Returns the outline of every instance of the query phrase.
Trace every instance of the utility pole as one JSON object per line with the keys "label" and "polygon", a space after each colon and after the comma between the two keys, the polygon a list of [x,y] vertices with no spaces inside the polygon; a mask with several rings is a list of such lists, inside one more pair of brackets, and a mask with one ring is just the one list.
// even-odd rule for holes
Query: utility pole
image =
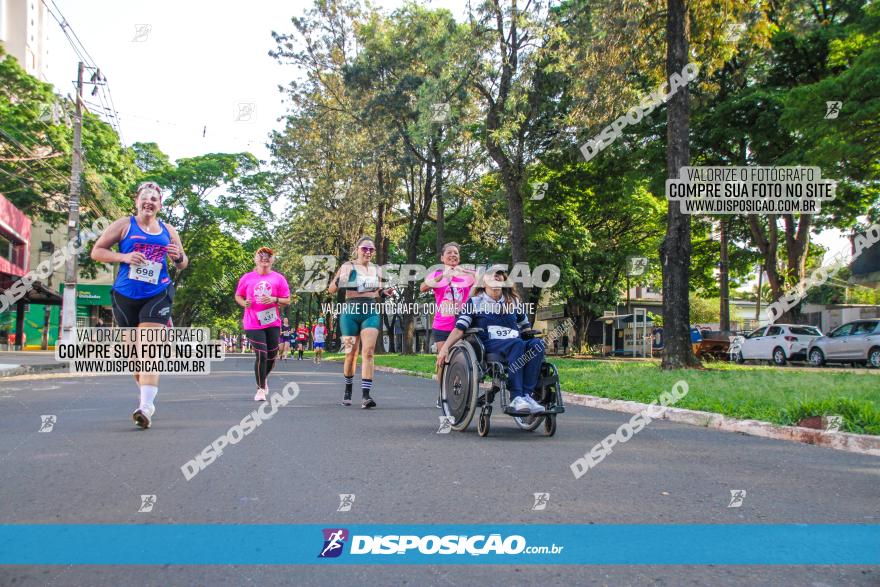
{"label": "utility pole", "polygon": [[730,329],[730,313],[729,290],[729,266],[728,243],[728,227],[726,219],[719,222],[720,230],[720,260],[719,269],[720,291],[720,325],[719,330],[727,333]]}
{"label": "utility pole", "polygon": [[[74,128],[74,136],[69,196],[68,243],[79,243],[78,238],[80,183],[80,178],[82,170],[82,104],[83,78],[85,66],[83,62],[79,62],[78,67]],[[76,324],[76,290],[78,266],[78,255],[71,255],[66,261],[65,278],[62,305],[62,325],[61,340],[66,341],[71,340]]]}
{"label": "utility pole", "polygon": [[[43,350],[48,350],[48,346],[49,332],[51,324],[51,306],[48,304],[44,304],[44,326],[42,335],[41,348]],[[48,252],[50,259],[54,252],[55,248],[52,236],[55,232],[50,228],[46,230],[49,239],[50,249]],[[52,290],[52,280],[54,271],[48,275],[48,289]]]}
{"label": "utility pole", "polygon": [[761,294],[763,271],[763,267],[760,263],[758,266],[758,273],[759,273],[757,294],[756,313],[756,322],[760,322],[761,298]]}

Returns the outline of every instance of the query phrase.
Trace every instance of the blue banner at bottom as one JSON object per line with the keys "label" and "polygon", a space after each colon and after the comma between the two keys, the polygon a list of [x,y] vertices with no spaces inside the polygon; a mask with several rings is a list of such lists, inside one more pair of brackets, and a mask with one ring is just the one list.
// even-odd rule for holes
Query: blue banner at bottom
{"label": "blue banner at bottom", "polygon": [[880,525],[428,525],[44,525],[0,525],[0,565],[189,565],[416,564],[717,565],[880,565]]}

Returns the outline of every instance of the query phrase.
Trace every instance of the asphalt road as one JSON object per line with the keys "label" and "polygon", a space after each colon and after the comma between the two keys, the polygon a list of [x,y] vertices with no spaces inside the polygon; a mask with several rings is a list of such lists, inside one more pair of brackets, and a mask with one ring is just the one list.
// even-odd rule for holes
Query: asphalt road
{"label": "asphalt road", "polygon": [[[48,523],[401,524],[839,523],[880,524],[880,458],[664,422],[654,422],[577,481],[568,465],[628,419],[628,415],[570,406],[553,438],[517,430],[510,419],[496,413],[490,438],[478,438],[474,423],[467,433],[438,434],[435,381],[377,372],[374,393],[379,408],[341,407],[341,364],[286,361],[272,374],[270,391],[278,391],[290,380],[300,385],[300,396],[188,482],[179,468],[254,408],[251,362],[241,357],[214,364],[211,376],[163,378],[152,430],[140,431],[129,420],[138,398],[131,377],[73,377],[66,375],[0,379],[0,524]],[[0,585],[323,585],[327,584],[456,585],[464,584],[621,585],[880,585],[880,569],[873,567],[492,566],[282,567],[268,566],[0,567]],[[153,512],[138,513],[142,493],[158,496]],[[351,512],[337,512],[341,493],[357,495]],[[551,494],[545,511],[532,511],[534,492]],[[38,433],[42,414],[57,416],[52,433]],[[731,489],[747,490],[740,508],[728,508]]]}

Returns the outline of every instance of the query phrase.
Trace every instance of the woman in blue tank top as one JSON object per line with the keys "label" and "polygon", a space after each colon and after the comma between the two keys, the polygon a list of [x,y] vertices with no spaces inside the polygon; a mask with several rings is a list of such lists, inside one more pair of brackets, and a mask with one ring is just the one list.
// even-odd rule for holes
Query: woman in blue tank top
{"label": "woman in blue tank top", "polygon": [[[157,218],[162,204],[161,186],[152,182],[145,182],[138,187],[135,200],[137,215],[118,219],[105,230],[95,243],[91,255],[94,260],[104,263],[119,263],[120,267],[112,290],[112,310],[117,327],[136,328],[163,328],[170,324],[172,303],[174,290],[168,272],[169,259],[179,271],[189,265],[180,238],[175,229]],[[150,427],[155,410],[154,400],[158,390],[158,373],[137,373],[133,376],[140,390],[140,405],[131,416],[138,426],[145,429]],[[112,250],[113,245],[118,245],[118,252]]]}

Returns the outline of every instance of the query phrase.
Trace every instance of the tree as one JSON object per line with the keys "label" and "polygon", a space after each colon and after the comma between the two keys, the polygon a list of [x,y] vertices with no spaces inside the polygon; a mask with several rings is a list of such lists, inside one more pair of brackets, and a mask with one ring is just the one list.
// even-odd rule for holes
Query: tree
{"label": "tree", "polygon": [[[726,107],[739,119],[739,149],[745,162],[761,165],[817,165],[823,170],[823,177],[839,181],[835,202],[825,203],[821,214],[749,216],[750,243],[760,254],[773,299],[778,299],[786,289],[804,278],[810,251],[810,238],[813,231],[828,227],[852,228],[860,215],[876,206],[879,200],[877,154],[880,150],[880,139],[874,131],[880,100],[876,81],[878,29],[877,7],[860,2],[846,2],[818,5],[806,1],[787,5],[769,5],[766,16],[777,28],[771,39],[771,51],[751,64],[745,74],[757,77],[760,82],[729,96]],[[847,96],[846,108],[836,120],[825,120],[825,102]],[[797,321],[800,309],[796,307],[780,317],[781,321]]]}
{"label": "tree", "polygon": [[689,300],[690,314],[690,319],[693,324],[702,325],[709,323],[719,322],[720,318],[719,303],[719,299],[710,299],[698,297],[692,295]]}
{"label": "tree", "polygon": [[[663,305],[665,346],[661,365],[663,369],[670,369],[697,366],[699,362],[691,351],[689,328],[690,323],[688,305],[691,252],[690,232],[691,228],[690,217],[682,213],[677,202],[669,202],[668,207],[666,236],[660,248],[660,258],[663,269]],[[689,165],[690,159],[689,136],[689,95],[687,91],[679,91],[668,101],[667,144],[667,160],[668,178],[678,179],[681,167]],[[684,0],[667,0],[667,57],[666,66],[667,76],[678,75],[688,62],[688,19]]]}
{"label": "tree", "polygon": [[[39,218],[54,226],[66,221],[72,152],[71,104],[53,92],[52,86],[26,73],[14,57],[6,56],[0,47],[0,191],[17,207],[29,216]],[[81,215],[84,223],[101,214],[110,214],[125,203],[125,190],[137,173],[129,152],[123,149],[113,128],[86,110],[83,119],[83,145],[84,165],[81,190]]]}
{"label": "tree", "polygon": [[509,246],[513,263],[526,262],[526,232],[523,211],[523,196],[525,191],[526,167],[534,155],[536,146],[544,142],[553,123],[552,117],[542,116],[559,97],[552,92],[559,87],[552,82],[553,71],[559,67],[563,54],[560,45],[566,34],[558,21],[560,14],[543,1],[529,2],[523,10],[519,8],[516,0],[510,0],[504,5],[498,1],[485,1],[479,4],[477,11],[478,20],[472,22],[474,44],[482,56],[482,62],[477,68],[472,83],[481,100],[484,117],[482,136],[485,148],[499,172],[507,199]]}
{"label": "tree", "polygon": [[655,253],[662,224],[662,204],[647,188],[647,182],[626,172],[625,157],[605,157],[599,162],[586,163],[574,151],[563,155],[543,157],[543,165],[532,171],[533,180],[548,184],[544,199],[526,201],[529,233],[529,258],[533,264],[545,263],[559,265],[561,272],[560,282],[553,288],[549,302],[565,304],[566,313],[574,322],[574,347],[578,348],[585,342],[590,322],[618,302],[625,278],[627,258],[633,255],[646,255],[656,265]]}
{"label": "tree", "polygon": [[271,177],[260,169],[260,162],[250,153],[227,154],[217,153],[181,159],[172,164],[154,144],[134,144],[132,149],[143,166],[140,180],[149,179],[158,182],[164,189],[163,212],[167,221],[178,230],[185,250],[191,259],[199,259],[182,272],[173,272],[172,279],[176,289],[173,320],[175,324],[219,326],[224,317],[239,312],[233,298],[234,289],[240,275],[252,268],[252,255],[257,246],[270,242],[269,222],[272,216],[270,207]]}

